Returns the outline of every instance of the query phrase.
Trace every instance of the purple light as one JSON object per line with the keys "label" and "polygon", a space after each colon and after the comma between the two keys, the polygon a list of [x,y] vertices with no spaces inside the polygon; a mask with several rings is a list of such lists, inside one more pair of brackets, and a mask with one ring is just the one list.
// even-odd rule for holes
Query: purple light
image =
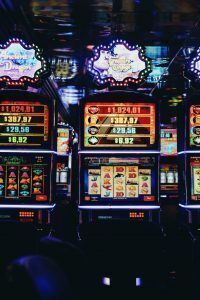
{"label": "purple light", "polygon": [[187,209],[200,209],[200,205],[195,204],[193,205],[187,205],[179,204],[180,207]]}
{"label": "purple light", "polygon": [[26,204],[17,205],[1,204],[0,206],[0,210],[1,208],[4,209],[2,208],[15,209],[53,209],[56,205],[57,204],[49,205],[24,205]]}
{"label": "purple light", "polygon": [[159,210],[160,208],[160,206],[158,205],[79,205],[79,209],[82,210],[127,210],[131,209],[138,210]]}
{"label": "purple light", "polygon": [[111,281],[109,277],[103,277],[102,280],[102,284],[108,286],[112,285],[111,284]]}
{"label": "purple light", "polygon": [[141,278],[137,277],[136,280],[136,286],[138,287],[142,285],[142,281]]}

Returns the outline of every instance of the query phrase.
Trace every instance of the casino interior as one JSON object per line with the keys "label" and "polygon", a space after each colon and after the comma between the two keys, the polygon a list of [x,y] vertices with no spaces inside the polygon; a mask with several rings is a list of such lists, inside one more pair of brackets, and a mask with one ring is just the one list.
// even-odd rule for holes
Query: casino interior
{"label": "casino interior", "polygon": [[199,294],[200,262],[200,4],[199,0],[33,0],[0,0],[0,242],[0,294],[2,299],[40,300],[117,299],[192,299]]}

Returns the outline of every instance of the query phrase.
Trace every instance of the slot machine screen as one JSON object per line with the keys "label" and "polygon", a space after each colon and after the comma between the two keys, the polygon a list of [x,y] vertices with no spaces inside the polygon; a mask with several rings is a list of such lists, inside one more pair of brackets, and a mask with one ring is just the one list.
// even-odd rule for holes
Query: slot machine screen
{"label": "slot machine screen", "polygon": [[191,200],[198,201],[200,200],[200,157],[190,157],[190,166],[191,184]]}
{"label": "slot machine screen", "polygon": [[84,107],[84,147],[92,149],[93,148],[130,148],[128,149],[135,148],[151,148],[155,147],[156,140],[155,138],[156,108],[154,103],[138,103],[124,102],[120,103],[114,102],[87,102]]}
{"label": "slot machine screen", "polygon": [[174,195],[178,194],[178,165],[176,164],[171,164],[165,163],[167,164],[161,164],[160,167],[160,189],[161,195],[169,195],[174,194]]}
{"label": "slot machine screen", "polygon": [[0,147],[10,147],[37,148],[41,147],[44,148],[48,148],[50,143],[50,134],[49,130],[50,126],[50,113],[49,106],[39,101],[20,101],[20,99],[14,101],[10,99],[11,100],[0,101]]}
{"label": "slot machine screen", "polygon": [[200,105],[191,105],[189,109],[189,146],[192,148],[200,148]]}
{"label": "slot machine screen", "polygon": [[6,203],[13,204],[46,204],[51,202],[51,175],[52,157],[49,153],[49,155],[41,153],[37,154],[24,153],[22,154],[0,154],[0,203],[2,204]]}
{"label": "slot machine screen", "polygon": [[58,127],[57,130],[57,150],[58,154],[68,154],[69,152],[69,128],[63,127]]}
{"label": "slot machine screen", "polygon": [[161,155],[164,156],[170,156],[177,155],[177,129],[175,128],[162,128],[161,131]]}
{"label": "slot machine screen", "polygon": [[83,162],[83,181],[84,183],[82,197],[83,204],[125,204],[144,203],[155,202],[157,197],[156,192],[156,161],[154,157],[146,157],[84,157]]}

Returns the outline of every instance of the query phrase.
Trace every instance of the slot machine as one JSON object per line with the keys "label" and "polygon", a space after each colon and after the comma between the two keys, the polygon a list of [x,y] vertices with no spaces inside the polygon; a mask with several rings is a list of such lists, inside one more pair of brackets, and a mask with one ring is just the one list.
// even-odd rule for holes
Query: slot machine
{"label": "slot machine", "polygon": [[158,103],[152,97],[133,92],[117,91],[90,96],[81,100],[80,107],[80,132],[79,155],[79,200],[80,224],[110,221],[114,220],[142,222],[152,222],[159,223],[160,208],[159,201],[159,124]]}
{"label": "slot machine", "polygon": [[52,215],[55,204],[55,147],[54,145],[55,141],[54,131],[55,125],[55,105],[54,101],[38,94],[20,90],[2,90],[0,93],[0,184],[0,220],[7,221],[11,221],[15,220],[21,222],[34,224],[38,228],[48,228],[52,222]]}
{"label": "slot machine", "polygon": [[180,201],[179,205],[181,210],[182,220],[183,224],[196,231],[200,225],[200,114],[199,95],[193,95],[188,97],[183,108],[183,114],[186,118],[181,123],[185,125],[182,138],[182,142],[180,145],[179,157],[180,167],[180,180],[181,178],[180,186],[183,188],[180,188]]}

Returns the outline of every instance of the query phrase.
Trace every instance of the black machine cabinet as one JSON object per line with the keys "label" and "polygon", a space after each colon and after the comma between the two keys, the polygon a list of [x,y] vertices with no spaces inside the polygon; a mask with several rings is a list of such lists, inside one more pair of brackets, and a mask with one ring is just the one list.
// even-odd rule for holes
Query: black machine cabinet
{"label": "black machine cabinet", "polygon": [[159,106],[155,99],[149,96],[131,92],[114,91],[97,95],[90,96],[80,101],[80,132],[79,155],[79,200],[80,222],[103,222],[108,219],[116,220],[147,221],[154,221],[159,222],[159,141]]}

